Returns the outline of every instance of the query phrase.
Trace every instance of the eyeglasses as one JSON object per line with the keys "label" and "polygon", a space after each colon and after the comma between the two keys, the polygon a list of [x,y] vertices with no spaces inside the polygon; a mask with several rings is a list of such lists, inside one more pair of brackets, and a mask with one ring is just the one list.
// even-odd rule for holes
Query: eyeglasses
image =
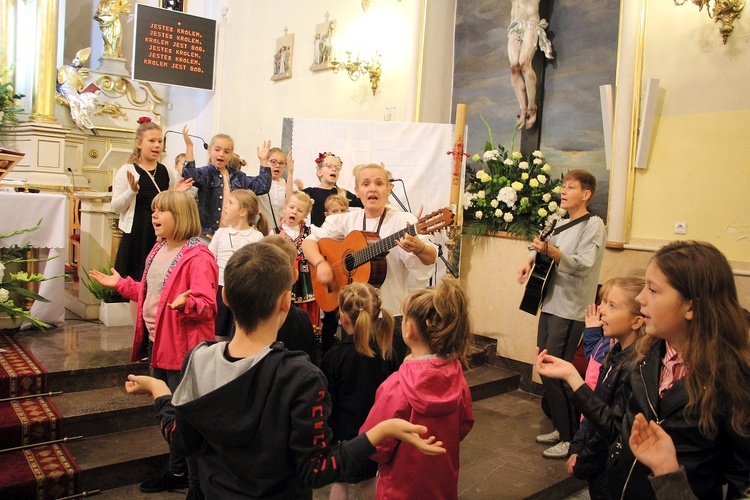
{"label": "eyeglasses", "polygon": [[320,166],[325,167],[332,169],[336,171],[341,171],[343,167],[340,165],[336,165],[328,163],[324,163]]}
{"label": "eyeglasses", "polygon": [[268,161],[270,162],[269,163],[274,166],[279,166],[284,167],[286,164],[286,162],[282,161],[274,160],[276,159],[272,159]]}

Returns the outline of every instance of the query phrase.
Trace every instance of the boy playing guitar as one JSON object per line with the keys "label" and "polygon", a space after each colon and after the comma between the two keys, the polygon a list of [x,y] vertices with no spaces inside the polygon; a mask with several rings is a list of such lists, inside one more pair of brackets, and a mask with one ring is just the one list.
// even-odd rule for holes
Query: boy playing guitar
{"label": "boy playing guitar", "polygon": [[[568,212],[569,218],[561,221],[549,239],[535,238],[532,244],[533,250],[518,272],[517,281],[522,284],[528,277],[537,252],[546,255],[557,265],[557,269],[549,279],[548,291],[542,305],[537,334],[537,345],[540,350],[546,349],[557,357],[572,361],[584,326],[584,313],[586,306],[594,301],[606,240],[606,230],[601,218],[589,214],[587,206],[596,189],[596,178],[585,170],[576,169],[569,172],[563,178],[563,189],[561,195],[561,207]],[[569,400],[560,381],[542,377],[550,408],[551,417],[555,430],[550,433],[537,436],[537,442],[554,445],[542,454],[548,458],[567,458],[568,445],[579,427],[575,409]]]}

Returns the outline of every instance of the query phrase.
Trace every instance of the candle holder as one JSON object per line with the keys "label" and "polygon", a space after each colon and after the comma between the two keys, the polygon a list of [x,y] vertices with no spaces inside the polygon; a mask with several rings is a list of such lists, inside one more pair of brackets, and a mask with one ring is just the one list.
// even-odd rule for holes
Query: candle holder
{"label": "candle holder", "polygon": [[446,227],[447,241],[446,239],[445,245],[447,249],[448,255],[447,257],[454,269],[458,269],[458,256],[455,251],[458,249],[460,240],[459,239],[461,232],[461,226],[457,224],[454,224]]}

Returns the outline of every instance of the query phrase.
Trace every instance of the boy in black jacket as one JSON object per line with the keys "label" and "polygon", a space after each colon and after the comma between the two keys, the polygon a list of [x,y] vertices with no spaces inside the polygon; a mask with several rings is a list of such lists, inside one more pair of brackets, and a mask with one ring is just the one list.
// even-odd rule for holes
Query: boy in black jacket
{"label": "boy in black jacket", "polygon": [[151,377],[130,375],[125,385],[129,394],[152,394],[164,437],[187,455],[196,452],[199,464],[201,489],[208,498],[312,498],[312,489],[333,482],[376,451],[375,446],[384,439],[393,437],[409,442],[427,454],[445,453],[441,443],[433,437],[423,439],[418,435],[427,433],[426,427],[395,419],[384,421],[366,433],[338,445],[331,445],[332,435],[326,421],[331,409],[324,376],[302,353],[289,351],[276,341],[277,332],[291,307],[292,268],[281,249],[265,241],[240,248],[230,259],[225,270],[224,299],[235,315],[236,333],[230,342],[203,342],[188,354],[183,364],[183,378],[173,397],[165,384]]}

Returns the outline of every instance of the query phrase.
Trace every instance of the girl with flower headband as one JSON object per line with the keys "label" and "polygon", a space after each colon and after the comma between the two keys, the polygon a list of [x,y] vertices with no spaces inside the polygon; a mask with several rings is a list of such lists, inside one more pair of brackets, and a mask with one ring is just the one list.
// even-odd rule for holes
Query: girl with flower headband
{"label": "girl with flower headband", "polygon": [[[309,187],[301,189],[313,199],[313,207],[311,213],[311,223],[319,228],[325,220],[325,202],[329,195],[337,194],[346,197],[350,203],[350,207],[363,208],[362,202],[352,193],[338,186],[337,183],[341,169],[343,168],[343,163],[340,157],[330,152],[321,152],[315,160],[316,168],[316,175],[321,183],[316,187]],[[289,175],[293,175],[293,165],[290,165]]]}
{"label": "girl with flower headband", "polygon": [[380,464],[376,492],[378,498],[458,498],[459,455],[460,443],[472,429],[474,422],[471,397],[463,372],[471,347],[471,329],[466,295],[456,280],[445,278],[435,289],[419,289],[406,297],[401,307],[403,315],[403,339],[412,351],[399,369],[378,387],[373,406],[359,432],[366,432],[384,419],[401,418],[426,426],[441,439],[448,453],[426,460],[390,438],[377,445],[377,452],[370,457]]}
{"label": "girl with flower headband", "polygon": [[[313,204],[310,219],[313,226],[321,227],[326,219],[325,210],[325,202],[330,195],[340,195],[346,197],[349,201],[349,207],[363,208],[362,201],[352,193],[336,185],[343,164],[341,158],[330,152],[321,152],[315,160],[316,168],[316,174],[320,182],[319,186],[302,189],[313,200]],[[321,348],[323,355],[333,345],[336,340],[335,336],[338,329],[338,314],[335,310],[325,314],[322,321],[321,336],[322,343]],[[290,183],[293,175],[293,163],[289,167]]]}
{"label": "girl with flower headband", "polygon": [[260,212],[258,198],[251,190],[236,190],[230,193],[228,202],[223,217],[229,227],[219,228],[209,244],[209,249],[216,258],[219,269],[217,299],[218,311],[215,324],[216,341],[230,340],[234,331],[234,317],[231,311],[223,301],[222,294],[224,283],[224,270],[229,259],[236,251],[244,245],[260,241],[268,231],[269,227],[264,215]]}
{"label": "girl with flower headband", "polygon": [[[322,359],[321,369],[327,378],[332,407],[328,422],[337,441],[344,441],[356,437],[374,402],[377,389],[398,367],[400,362],[392,348],[394,319],[391,313],[381,307],[380,291],[370,284],[353,282],[341,290],[339,297],[339,306],[342,329],[345,333],[340,343],[330,349]],[[331,487],[330,500],[348,498],[348,484],[359,484],[364,500],[374,498],[378,464],[368,459],[360,468],[343,477]]]}
{"label": "girl with flower headband", "polygon": [[172,188],[182,191],[188,191],[192,185],[192,180],[182,180],[175,169],[169,168],[159,162],[163,149],[162,128],[148,117],[142,117],[137,120],[139,125],[136,131],[134,147],[128,163],[119,168],[115,174],[111,204],[111,210],[119,215],[118,227],[123,231],[114,266],[118,273],[124,277],[130,277],[137,281],[141,280],[146,258],[156,242],[156,237],[151,219],[151,204],[157,194]]}

